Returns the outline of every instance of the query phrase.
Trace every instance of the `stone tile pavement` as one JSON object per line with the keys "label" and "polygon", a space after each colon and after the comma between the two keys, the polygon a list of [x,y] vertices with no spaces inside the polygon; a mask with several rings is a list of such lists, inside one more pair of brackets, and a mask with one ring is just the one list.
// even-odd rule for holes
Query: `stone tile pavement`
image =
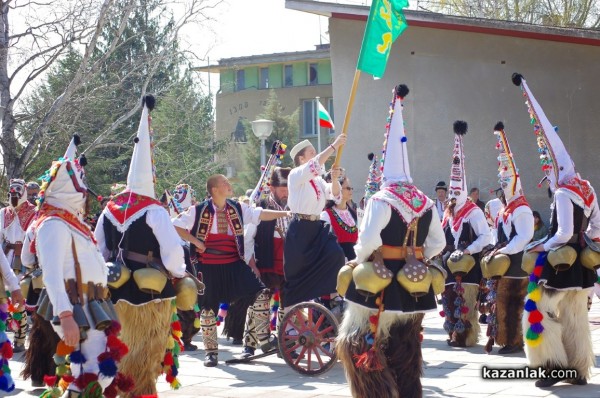
{"label": "stone tile pavement", "polygon": [[[351,397],[340,363],[327,373],[315,377],[301,376],[274,355],[257,360],[251,364],[226,365],[224,361],[240,353],[242,348],[232,345],[224,339],[220,339],[219,367],[206,369],[203,364],[203,350],[181,355],[180,380],[184,387],[173,392],[161,376],[158,388],[160,397],[181,398],[203,397],[207,398],[246,397],[268,398]],[[451,348],[445,343],[446,335],[442,328],[442,320],[437,313],[430,313],[424,319],[425,335],[423,345],[424,367],[423,388],[425,397],[472,398],[558,397],[563,398],[585,398],[600,397],[600,368],[594,368],[591,382],[586,386],[573,386],[560,383],[549,389],[542,390],[534,387],[534,380],[489,381],[481,379],[481,368],[484,364],[493,367],[519,368],[527,365],[524,353],[502,356],[497,355],[497,346],[491,356],[483,353],[483,344],[486,340],[483,329],[479,345],[466,349]],[[31,384],[18,376],[22,365],[22,354],[17,354],[11,365],[17,388],[11,395],[21,397],[39,396],[42,390],[32,388]],[[596,297],[589,316],[596,361],[600,363],[600,300]],[[194,342],[201,347],[200,336]]]}

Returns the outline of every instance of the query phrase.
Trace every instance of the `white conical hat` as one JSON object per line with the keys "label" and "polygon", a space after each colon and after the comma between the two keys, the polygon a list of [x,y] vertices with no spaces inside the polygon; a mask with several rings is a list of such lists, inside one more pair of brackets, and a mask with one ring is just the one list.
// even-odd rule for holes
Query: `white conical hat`
{"label": "white conical hat", "polygon": [[504,125],[502,122],[498,122],[494,127],[494,134],[498,141],[495,148],[499,150],[498,160],[499,182],[501,187],[502,187],[507,204],[520,196],[523,196],[523,192],[519,172],[515,164],[512,151],[511,151],[504,129]]}
{"label": "white conical hat", "polygon": [[394,90],[394,94],[390,105],[387,129],[382,154],[382,186],[386,186],[393,183],[402,182],[412,183],[409,164],[407,146],[407,138],[405,134],[405,130],[402,110],[403,108],[403,100],[409,92],[407,85],[399,84]]}
{"label": "white conical hat", "polygon": [[557,189],[559,185],[575,176],[576,176],[575,166],[564,145],[554,128],[546,116],[543,110],[531,92],[523,76],[517,73],[513,73],[512,80],[515,85],[520,86],[523,92],[537,139],[539,149],[541,165],[546,177],[549,181],[552,190]]}
{"label": "white conical hat", "polygon": [[131,192],[135,193],[155,199],[155,178],[152,142],[150,124],[150,111],[154,108],[155,100],[151,94],[144,97],[142,113],[135,141],[135,145],[133,153],[127,178],[127,190]]}
{"label": "white conical hat", "polygon": [[77,156],[77,146],[81,143],[79,135],[75,134],[74,133],[71,140],[63,157],[66,159],[74,160]]}
{"label": "white conical hat", "polygon": [[448,190],[448,199],[456,199],[456,209],[460,209],[466,202],[468,197],[466,178],[465,161],[463,142],[463,136],[466,134],[468,127],[467,123],[463,121],[455,121],[453,125],[454,135],[454,142],[451,169],[450,180]]}

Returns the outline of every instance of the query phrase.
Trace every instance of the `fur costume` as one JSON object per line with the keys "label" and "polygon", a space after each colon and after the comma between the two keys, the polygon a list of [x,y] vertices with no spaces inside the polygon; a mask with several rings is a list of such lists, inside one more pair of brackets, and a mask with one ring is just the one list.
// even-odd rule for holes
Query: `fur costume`
{"label": "fur costume", "polygon": [[[115,307],[122,325],[121,340],[129,347],[130,353],[119,363],[119,371],[125,375],[132,377],[135,381],[134,389],[128,393],[120,396],[124,398],[133,398],[143,395],[157,395],[156,385],[157,379],[162,371],[161,365],[169,337],[172,311],[172,303],[168,300],[158,301],[139,306],[134,306],[121,301],[117,303]],[[152,322],[147,321],[152,318]]]}
{"label": "fur costume", "polygon": [[51,324],[34,312],[32,316],[32,324],[29,339],[29,346],[25,354],[25,363],[21,375],[24,379],[31,379],[34,384],[42,384],[44,376],[54,374],[56,366],[52,360],[52,356],[55,354],[58,343],[60,339],[53,329]]}
{"label": "fur costume", "polygon": [[527,279],[523,279],[501,278],[498,282],[496,307],[497,327],[497,334],[495,339],[498,345],[503,346],[523,346],[523,335],[521,325],[521,320],[523,313],[523,308],[524,300],[526,295]]}
{"label": "fur costume", "polygon": [[369,316],[374,315],[371,310],[348,301],[337,339],[336,350],[338,357],[344,366],[346,377],[349,382],[353,397],[370,397],[375,395],[379,398],[417,398],[422,397],[422,388],[420,378],[422,374],[422,355],[420,341],[421,324],[424,314],[417,314],[405,315],[389,312],[382,312],[379,319],[378,340],[380,349],[376,351],[384,370],[367,372],[356,369],[353,358],[367,350],[365,337],[369,332]]}

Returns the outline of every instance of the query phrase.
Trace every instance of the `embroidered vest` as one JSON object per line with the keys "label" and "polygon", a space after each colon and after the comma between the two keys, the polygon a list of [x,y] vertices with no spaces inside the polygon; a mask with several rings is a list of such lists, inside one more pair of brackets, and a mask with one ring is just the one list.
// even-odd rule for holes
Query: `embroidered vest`
{"label": "embroidered vest", "polygon": [[[197,237],[200,241],[204,242],[210,239],[210,233],[213,222],[216,222],[215,212],[212,200],[210,199],[196,205],[196,217],[191,232],[191,234]],[[242,209],[240,204],[227,198],[226,205],[226,214],[229,226],[233,232],[235,238],[240,259],[244,260],[244,234]],[[195,246],[191,245],[190,252],[195,253]]]}
{"label": "embroidered vest", "polygon": [[339,243],[356,243],[358,239],[358,230],[356,226],[350,226],[345,223],[338,214],[333,208],[329,208],[325,210],[329,216],[333,230],[337,238]]}

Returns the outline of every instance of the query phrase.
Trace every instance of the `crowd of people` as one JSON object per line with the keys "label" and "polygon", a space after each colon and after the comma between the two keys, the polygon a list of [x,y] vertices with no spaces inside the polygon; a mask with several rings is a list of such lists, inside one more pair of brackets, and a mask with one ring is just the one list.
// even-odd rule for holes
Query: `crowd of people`
{"label": "crowd of people", "polygon": [[[255,189],[234,201],[232,183],[220,173],[207,178],[205,199],[199,199],[191,185],[181,183],[157,199],[151,121],[154,98],[146,95],[126,183],[114,185],[110,196],[104,200],[87,187],[85,155],[76,155],[80,137],[74,136],[63,156],[43,175],[41,186],[18,179],[10,180],[8,204],[0,213],[2,283],[0,307],[14,336],[13,348],[0,350],[3,367],[0,388],[10,392],[14,387],[7,364],[13,352],[27,351],[24,375],[35,386],[47,386],[44,397],[113,396],[131,397],[156,396],[156,381],[161,372],[176,389],[180,352],[199,349],[191,341],[198,332],[202,337],[205,367],[219,366],[218,325],[229,319],[240,340],[240,358],[251,359],[257,352],[278,351],[278,339],[272,335],[272,300],[278,302],[275,324],[279,327],[286,312],[296,304],[316,300],[332,309],[334,301],[344,300],[345,307],[334,350],[343,365],[354,397],[421,397],[423,320],[425,312],[440,311],[448,345],[458,350],[478,344],[481,325],[486,325],[484,351],[505,355],[525,350],[530,365],[552,370],[577,369],[577,377],[540,378],[535,385],[546,388],[557,383],[586,384],[594,361],[586,308],[599,268],[600,217],[594,188],[575,171],[572,159],[521,75],[512,78],[527,100],[544,176],[553,195],[549,229],[528,204],[521,183],[515,157],[502,121],[490,129],[497,139],[499,187],[487,204],[481,201],[478,188],[468,188],[465,167],[468,155],[463,148],[469,126],[463,121],[454,121],[449,183],[438,182],[433,200],[412,183],[408,153],[410,135],[405,130],[403,108],[409,89],[403,84],[394,88],[380,159],[371,153],[367,180],[358,206],[352,199],[356,188],[338,163],[326,170],[327,160],[347,142],[344,133],[319,154],[307,139],[288,151],[294,168],[278,166],[286,148],[278,141]],[[86,218],[90,200],[99,199],[103,209],[96,217]],[[29,345],[24,347],[30,316]]]}

